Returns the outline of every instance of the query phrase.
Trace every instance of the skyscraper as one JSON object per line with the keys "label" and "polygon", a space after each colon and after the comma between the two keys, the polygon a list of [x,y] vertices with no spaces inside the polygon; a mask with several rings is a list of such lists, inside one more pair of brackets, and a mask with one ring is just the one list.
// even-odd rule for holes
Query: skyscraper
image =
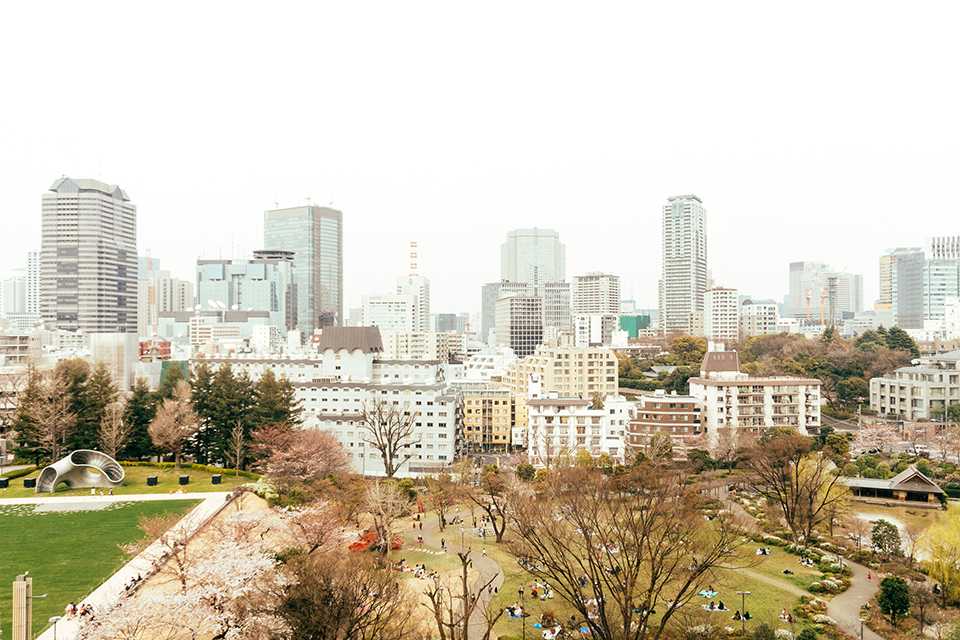
{"label": "skyscraper", "polygon": [[41,260],[39,251],[29,251],[27,255],[26,290],[26,313],[40,314],[41,278]]}
{"label": "skyscraper", "polygon": [[315,205],[305,206],[267,211],[264,215],[264,239],[265,249],[291,251],[295,252],[293,274],[298,293],[298,329],[305,335],[312,334],[316,328],[342,325],[343,310],[343,217],[341,211]]}
{"label": "skyscraper", "polygon": [[533,286],[533,295],[543,295],[541,288],[544,284],[565,281],[565,246],[559,241],[559,232],[549,229],[519,229],[508,232],[506,242],[501,245],[501,281],[528,283]]}
{"label": "skyscraper", "polygon": [[90,179],[72,179],[64,177],[54,182],[48,193],[42,194],[41,301],[41,315],[44,322],[58,329],[81,330],[90,333],[137,333],[137,280],[136,209],[125,192],[117,186]]}
{"label": "skyscraper", "polygon": [[660,329],[666,333],[675,331],[690,332],[692,328],[692,317],[694,313],[703,311],[704,295],[708,286],[707,255],[706,212],[699,197],[695,195],[669,197],[663,209],[662,250],[662,275],[660,285],[659,316]]}

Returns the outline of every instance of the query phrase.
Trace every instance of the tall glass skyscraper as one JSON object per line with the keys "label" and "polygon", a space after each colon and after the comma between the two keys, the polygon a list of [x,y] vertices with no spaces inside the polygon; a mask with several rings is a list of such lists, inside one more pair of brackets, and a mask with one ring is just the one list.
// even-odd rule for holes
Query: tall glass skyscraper
{"label": "tall glass skyscraper", "polygon": [[293,275],[298,295],[297,327],[303,334],[312,334],[316,328],[328,326],[341,326],[343,317],[343,300],[342,211],[315,205],[300,206],[264,212],[264,249],[294,251]]}
{"label": "tall glass skyscraper", "polygon": [[89,333],[137,333],[137,280],[136,209],[125,192],[117,186],[90,179],[72,179],[64,177],[55,181],[48,192],[42,195],[42,233],[40,271],[40,307],[42,320],[50,327],[69,330],[82,330]]}

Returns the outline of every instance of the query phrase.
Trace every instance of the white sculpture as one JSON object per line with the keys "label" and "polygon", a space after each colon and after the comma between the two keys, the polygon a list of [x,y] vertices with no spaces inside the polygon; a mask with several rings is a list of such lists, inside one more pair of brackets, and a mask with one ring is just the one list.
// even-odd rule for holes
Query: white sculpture
{"label": "white sculpture", "polygon": [[55,463],[43,469],[38,478],[36,492],[54,492],[59,483],[66,483],[70,489],[78,488],[95,487],[112,488],[121,486],[125,474],[123,469],[115,460],[103,453],[91,450],[77,450]]}

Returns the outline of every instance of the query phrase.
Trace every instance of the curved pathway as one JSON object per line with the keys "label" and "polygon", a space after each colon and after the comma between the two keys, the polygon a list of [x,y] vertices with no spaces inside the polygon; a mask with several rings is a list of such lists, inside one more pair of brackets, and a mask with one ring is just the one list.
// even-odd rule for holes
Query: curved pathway
{"label": "curved pathway", "polygon": [[[871,598],[878,588],[879,577],[874,571],[871,581],[867,579],[868,572],[873,571],[866,567],[844,559],[845,564],[851,568],[853,572],[850,588],[843,593],[836,596],[828,603],[828,614],[836,621],[843,631],[856,638],[860,638],[860,608]],[[883,640],[883,638],[863,625],[863,640]]]}
{"label": "curved pathway", "polygon": [[[484,585],[493,577],[492,586],[498,589],[502,586],[504,577],[501,567],[491,557],[482,555],[482,551],[470,553],[471,558],[478,573],[477,581],[471,586],[471,590],[477,597],[477,604],[469,622],[469,638],[476,640],[482,638],[486,628],[485,613],[493,594],[487,592],[485,588],[480,591],[479,586]],[[415,545],[416,535],[422,535],[424,546],[439,550],[441,546],[438,536],[446,541],[446,546],[449,552],[455,553],[470,549],[470,543],[464,534],[464,546],[468,549],[462,549],[459,544],[453,544],[453,540],[459,541],[461,530],[466,531],[459,525],[448,525],[443,532],[439,532],[439,518],[435,517],[424,521],[425,526],[422,533],[418,530],[411,541]]]}

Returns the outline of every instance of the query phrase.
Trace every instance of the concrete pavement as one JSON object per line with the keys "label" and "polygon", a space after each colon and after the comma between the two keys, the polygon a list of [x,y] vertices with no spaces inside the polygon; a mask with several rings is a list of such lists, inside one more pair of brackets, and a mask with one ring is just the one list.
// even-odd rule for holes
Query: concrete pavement
{"label": "concrete pavement", "polygon": [[[843,593],[836,596],[828,603],[828,614],[836,621],[843,631],[854,637],[860,637],[860,609],[873,595],[877,591],[880,578],[873,571],[871,580],[867,579],[868,572],[872,571],[862,565],[845,560],[845,564],[851,568],[853,572],[850,588]],[[883,638],[863,625],[863,640],[883,640]]]}

